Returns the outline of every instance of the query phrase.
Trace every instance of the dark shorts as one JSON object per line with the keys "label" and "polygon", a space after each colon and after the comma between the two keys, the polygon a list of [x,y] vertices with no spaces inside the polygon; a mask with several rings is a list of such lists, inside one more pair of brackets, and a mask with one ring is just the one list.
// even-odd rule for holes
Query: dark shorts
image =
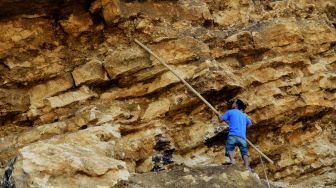
{"label": "dark shorts", "polygon": [[248,150],[246,140],[240,137],[236,136],[228,136],[226,144],[226,154],[227,156],[229,151],[233,151],[235,148],[235,146],[238,146],[242,157],[245,155],[249,156],[248,155]]}

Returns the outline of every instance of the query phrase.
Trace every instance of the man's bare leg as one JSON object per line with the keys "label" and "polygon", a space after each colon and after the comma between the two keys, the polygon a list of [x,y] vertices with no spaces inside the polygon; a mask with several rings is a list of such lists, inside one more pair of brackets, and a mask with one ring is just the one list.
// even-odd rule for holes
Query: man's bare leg
{"label": "man's bare leg", "polygon": [[234,154],[233,151],[229,151],[228,153],[230,160],[231,163],[234,164],[235,164]]}
{"label": "man's bare leg", "polygon": [[244,164],[247,170],[251,171],[251,169],[249,165],[249,156],[247,155],[245,155],[243,156]]}

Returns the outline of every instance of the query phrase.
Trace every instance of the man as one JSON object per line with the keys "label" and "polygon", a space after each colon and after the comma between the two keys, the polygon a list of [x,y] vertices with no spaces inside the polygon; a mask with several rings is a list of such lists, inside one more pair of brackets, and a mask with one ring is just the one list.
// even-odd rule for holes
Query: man
{"label": "man", "polygon": [[246,106],[246,104],[242,101],[240,99],[236,99],[232,105],[232,109],[226,111],[224,115],[223,116],[219,116],[220,120],[228,122],[229,126],[229,132],[226,144],[226,156],[229,156],[230,160],[230,164],[235,164],[235,161],[233,152],[235,148],[235,146],[238,146],[242,157],[243,158],[246,169],[251,170],[249,166],[249,158],[247,145],[246,140],[246,128],[252,126],[251,120],[249,118],[243,111],[245,110]]}

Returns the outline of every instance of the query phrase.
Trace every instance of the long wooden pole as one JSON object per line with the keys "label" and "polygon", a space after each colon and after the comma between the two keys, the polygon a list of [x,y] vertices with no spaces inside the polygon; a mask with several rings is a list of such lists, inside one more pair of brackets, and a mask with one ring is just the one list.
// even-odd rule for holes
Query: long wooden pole
{"label": "long wooden pole", "polygon": [[[218,111],[204,98],[189,84],[181,77],[167,64],[166,64],[164,60],[163,60],[153,52],[146,46],[136,39],[134,39],[134,41],[148,52],[152,55],[162,64],[167,68],[178,78],[197,96],[211,109],[215,112],[217,116],[221,116],[222,114]],[[261,151],[253,144],[247,139],[245,140],[259,153],[266,159],[271,163],[273,164],[274,162]]]}

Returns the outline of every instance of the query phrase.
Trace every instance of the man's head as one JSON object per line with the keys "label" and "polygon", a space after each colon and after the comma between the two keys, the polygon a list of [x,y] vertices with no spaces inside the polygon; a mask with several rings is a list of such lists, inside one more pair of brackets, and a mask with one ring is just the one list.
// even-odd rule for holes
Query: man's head
{"label": "man's head", "polygon": [[245,110],[247,106],[242,100],[238,99],[236,99],[232,105],[232,108],[235,108],[241,110]]}

